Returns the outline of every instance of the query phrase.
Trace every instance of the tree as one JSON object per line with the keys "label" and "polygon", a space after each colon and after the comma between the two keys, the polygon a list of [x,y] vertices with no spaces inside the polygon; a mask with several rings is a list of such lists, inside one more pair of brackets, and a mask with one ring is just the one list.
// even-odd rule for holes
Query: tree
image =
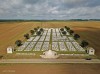
{"label": "tree", "polygon": [[64,26],[65,30],[67,27],[68,26]]}
{"label": "tree", "polygon": [[71,29],[69,27],[65,26],[65,29],[69,31]]}
{"label": "tree", "polygon": [[41,36],[41,32],[39,30],[36,34],[39,36],[40,34]]}
{"label": "tree", "polygon": [[43,32],[44,31],[43,28],[40,28],[40,31]]}
{"label": "tree", "polygon": [[66,31],[62,31],[62,34],[65,35],[66,35]]}
{"label": "tree", "polygon": [[72,35],[74,32],[75,31],[71,30],[68,32]]}
{"label": "tree", "polygon": [[80,38],[80,36],[78,34],[74,34],[74,39],[76,40]]}
{"label": "tree", "polygon": [[22,41],[20,40],[18,40],[14,43],[18,46],[21,46],[22,45]]}
{"label": "tree", "polygon": [[34,28],[35,33],[38,29],[36,28]]}
{"label": "tree", "polygon": [[89,44],[87,41],[83,40],[81,43],[81,47],[87,47]]}
{"label": "tree", "polygon": [[27,39],[29,39],[29,34],[27,33],[28,34],[24,34],[24,37]]}
{"label": "tree", "polygon": [[34,30],[30,30],[31,35],[32,35],[36,32]]}
{"label": "tree", "polygon": [[59,30],[64,31],[64,28],[62,28]]}

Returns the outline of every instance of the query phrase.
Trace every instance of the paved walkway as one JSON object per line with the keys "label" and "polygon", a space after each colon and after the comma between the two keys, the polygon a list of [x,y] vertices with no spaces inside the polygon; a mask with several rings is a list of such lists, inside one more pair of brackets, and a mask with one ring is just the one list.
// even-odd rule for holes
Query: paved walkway
{"label": "paved walkway", "polygon": [[83,59],[2,59],[1,58],[0,63],[100,63],[100,60],[98,59],[87,60]]}

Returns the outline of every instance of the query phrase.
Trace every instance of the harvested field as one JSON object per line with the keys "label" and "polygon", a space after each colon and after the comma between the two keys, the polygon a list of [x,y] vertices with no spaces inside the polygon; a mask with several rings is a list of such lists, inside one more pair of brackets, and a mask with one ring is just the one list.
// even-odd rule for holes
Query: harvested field
{"label": "harvested field", "polygon": [[9,22],[11,23],[7,22],[9,23],[5,22],[4,23],[0,23],[0,52],[1,54],[5,54],[6,52],[6,48],[9,46],[14,45],[15,41],[19,39],[23,40],[24,39],[23,35],[28,32],[30,32],[28,31],[32,29],[37,26],[38,26],[38,25],[37,21],[36,23],[26,22],[22,22],[18,23],[20,22],[14,22],[16,23],[12,22],[13,23]]}
{"label": "harvested field", "polygon": [[100,64],[4,64],[0,65],[0,74],[6,74],[4,73],[11,74],[11,73],[18,74],[33,74],[31,73],[36,74],[99,74],[100,72],[99,67],[100,69]]}
{"label": "harvested field", "polygon": [[29,30],[33,29],[33,28],[38,26],[46,28],[44,27],[48,28],[49,26],[49,28],[53,27],[54,28],[58,27],[59,28],[65,26],[65,25],[68,26],[75,31],[75,33],[79,34],[81,37],[81,39],[84,39],[88,41],[91,47],[92,46],[96,51],[96,53],[99,57],[100,55],[100,49],[99,51],[100,45],[100,38],[99,40],[100,36],[100,22],[92,21],[76,22],[72,22],[69,21],[65,22],[6,22],[0,23],[0,35],[1,33],[0,37],[1,41],[0,39],[0,53],[2,54],[6,54],[6,48],[9,46],[14,45],[14,42],[19,39],[24,40],[23,34],[24,36],[24,34],[29,32]]}
{"label": "harvested field", "polygon": [[[93,21],[81,22],[71,22],[67,21],[69,22],[41,22],[43,23],[39,22],[6,22],[0,23],[0,54],[6,54],[6,48],[11,45],[14,45],[14,42],[19,39],[24,40],[23,34],[28,33],[30,29],[34,29],[33,28],[38,26],[43,27],[54,27],[54,28],[58,27],[62,27],[66,25],[67,26],[71,27],[75,32],[76,33],[80,35],[82,40],[83,39],[84,39],[88,41],[91,47],[92,46],[96,51],[96,55],[100,57],[100,22]],[[0,74],[6,74],[4,73],[10,74],[8,73],[21,74],[32,74],[30,73],[39,74],[45,74],[49,73],[56,74],[99,74],[100,72],[100,64],[0,64]]]}

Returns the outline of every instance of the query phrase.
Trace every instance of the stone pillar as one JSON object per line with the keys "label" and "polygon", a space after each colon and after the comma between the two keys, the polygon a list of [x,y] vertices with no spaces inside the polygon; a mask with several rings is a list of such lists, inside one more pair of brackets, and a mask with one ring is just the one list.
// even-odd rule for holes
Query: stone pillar
{"label": "stone pillar", "polygon": [[13,53],[13,48],[11,46],[7,48],[7,53]]}

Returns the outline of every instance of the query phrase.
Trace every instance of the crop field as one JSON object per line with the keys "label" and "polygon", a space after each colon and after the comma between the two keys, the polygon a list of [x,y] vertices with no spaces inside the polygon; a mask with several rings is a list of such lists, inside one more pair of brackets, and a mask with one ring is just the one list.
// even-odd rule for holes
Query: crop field
{"label": "crop field", "polygon": [[[6,48],[9,46],[13,46],[15,45],[15,41],[19,39],[25,41],[26,41],[23,35],[26,33],[29,33],[30,30],[38,26],[45,28],[60,28],[66,26],[70,27],[71,29],[75,31],[75,33],[79,34],[81,37],[81,39],[86,40],[89,42],[89,46],[93,47],[95,50],[96,54],[100,59],[100,22],[96,21],[68,21],[66,22],[0,22],[0,54],[5,56],[6,54]],[[4,74],[5,72],[9,73],[7,72],[12,72],[16,74],[21,73],[31,73],[40,74],[38,73],[45,74],[50,73],[61,74],[65,74],[69,73],[72,74],[74,73],[79,74],[99,74],[100,72],[100,64],[11,64],[7,65],[9,64],[3,64],[5,65],[0,65],[0,74]],[[56,40],[54,36],[51,37],[53,37],[52,41],[53,40],[52,44],[53,44],[52,48],[59,48],[60,51],[60,47],[56,47],[54,46],[58,44],[57,43]],[[50,41],[45,41],[44,46],[43,44],[41,50],[43,49],[47,50],[45,49],[49,47],[45,47],[50,43],[48,42]],[[41,37],[43,38],[39,39],[39,42],[41,42],[41,41],[45,39],[46,40],[46,37]],[[32,42],[29,44],[35,45],[35,41],[33,42]],[[26,42],[29,42],[35,38],[31,38],[31,39]],[[71,44],[67,42],[66,42],[65,44]],[[26,56],[24,57],[28,58],[30,57]],[[31,47],[34,48],[32,47],[36,48],[34,46]],[[61,45],[62,44],[60,40]],[[75,44],[75,42],[72,43]],[[40,44],[42,43],[40,43],[38,43]],[[34,50],[33,48],[32,50]],[[35,50],[34,52],[36,52]],[[59,42],[58,43],[59,45]]]}

